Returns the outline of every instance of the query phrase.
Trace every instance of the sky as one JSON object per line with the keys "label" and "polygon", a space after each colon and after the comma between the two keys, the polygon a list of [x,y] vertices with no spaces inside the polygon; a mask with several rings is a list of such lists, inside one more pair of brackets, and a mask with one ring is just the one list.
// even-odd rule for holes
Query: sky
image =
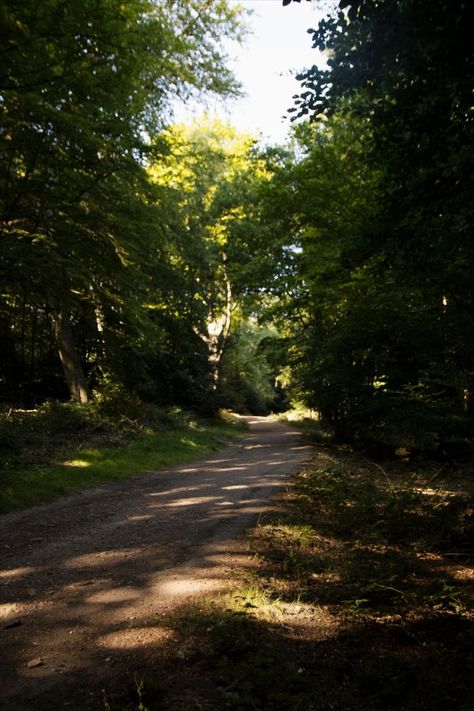
{"label": "sky", "polygon": [[[324,13],[312,2],[302,0],[283,7],[281,0],[229,0],[231,4],[240,4],[254,12],[248,20],[252,33],[241,48],[236,42],[225,42],[230,59],[229,65],[242,85],[246,97],[233,101],[209,103],[209,114],[228,121],[241,131],[262,137],[264,141],[272,143],[283,143],[292,123],[282,118],[293,102],[291,97],[301,89],[293,74],[314,64],[323,65],[325,60],[311,45],[311,36],[306,32],[310,27],[316,28]],[[195,115],[202,113],[202,107],[179,107],[175,115],[178,121],[190,119]]]}

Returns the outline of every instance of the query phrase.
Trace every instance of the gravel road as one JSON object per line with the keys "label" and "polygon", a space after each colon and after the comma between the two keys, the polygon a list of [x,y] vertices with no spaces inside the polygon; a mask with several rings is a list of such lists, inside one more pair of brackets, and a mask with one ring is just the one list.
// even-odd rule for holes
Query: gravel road
{"label": "gravel road", "polygon": [[97,709],[94,689],[111,676],[153,657],[163,640],[163,630],[155,623],[158,616],[169,612],[191,596],[216,593],[227,584],[232,571],[247,554],[243,539],[244,531],[255,523],[259,513],[272,507],[271,496],[288,482],[288,475],[298,470],[311,454],[311,447],[302,441],[300,433],[290,426],[269,418],[247,417],[250,431],[218,452],[194,462],[161,471],[147,473],[71,496],[58,502],[0,518],[1,591],[0,600],[0,709]]}

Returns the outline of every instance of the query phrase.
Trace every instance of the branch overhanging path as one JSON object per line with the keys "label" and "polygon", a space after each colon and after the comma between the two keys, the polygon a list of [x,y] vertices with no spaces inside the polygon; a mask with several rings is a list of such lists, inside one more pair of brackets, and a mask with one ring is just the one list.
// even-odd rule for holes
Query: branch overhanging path
{"label": "branch overhanging path", "polygon": [[0,707],[47,709],[64,698],[69,708],[96,708],[95,688],[121,670],[131,670],[152,662],[163,639],[163,631],[156,623],[157,617],[178,607],[193,597],[224,591],[232,571],[249,557],[242,537],[246,529],[255,524],[260,513],[273,509],[272,495],[288,484],[288,475],[301,469],[313,450],[293,427],[270,418],[248,417],[250,429],[243,437],[198,461],[157,472],[151,472],[72,496],[52,504],[0,518],[0,547],[3,561],[1,575],[1,678]]}

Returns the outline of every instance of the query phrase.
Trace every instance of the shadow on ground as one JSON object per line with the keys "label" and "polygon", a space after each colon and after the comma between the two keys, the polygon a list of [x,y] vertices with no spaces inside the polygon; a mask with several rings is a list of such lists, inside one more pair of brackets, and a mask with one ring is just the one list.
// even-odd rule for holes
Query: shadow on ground
{"label": "shadow on ground", "polygon": [[254,524],[261,512],[270,508],[269,495],[287,485],[287,476],[306,460],[311,450],[294,429],[265,418],[249,418],[251,431],[213,456],[163,472],[155,472],[86,492],[48,506],[2,517],[0,528],[2,560],[1,583],[1,702],[6,709],[97,708],[99,691],[112,680],[133,674],[136,669],[154,664],[172,634],[156,624],[156,619],[194,595],[225,590],[232,571],[247,562],[247,552],[241,538],[245,529]]}

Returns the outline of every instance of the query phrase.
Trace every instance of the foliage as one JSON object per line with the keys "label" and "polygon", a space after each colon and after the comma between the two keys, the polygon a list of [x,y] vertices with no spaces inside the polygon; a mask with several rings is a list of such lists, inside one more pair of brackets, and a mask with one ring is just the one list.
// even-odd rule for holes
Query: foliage
{"label": "foliage", "polygon": [[[264,242],[265,228],[260,218],[262,186],[269,180],[269,172],[252,136],[237,133],[231,126],[205,117],[188,126],[174,124],[158,139],[167,146],[168,159],[150,165],[149,171],[154,184],[166,192],[168,203],[174,206],[171,238],[167,246],[175,274],[167,295],[160,294],[160,302],[149,305],[157,322],[171,321],[179,309],[181,324],[172,326],[179,329],[179,341],[172,342],[178,355],[189,341],[193,343],[190,365],[198,365],[197,352],[208,355],[201,362],[201,376],[192,378],[194,383],[208,379],[221,405],[232,406],[232,401],[222,400],[224,353],[227,361],[240,353],[244,358],[245,344],[239,342],[240,334],[245,341],[246,332],[238,327],[242,313],[249,313],[254,303],[253,294],[261,284],[261,275],[254,263],[265,247]],[[243,385],[249,392],[256,387],[256,377],[248,377]],[[246,365],[240,362],[238,368],[242,372]],[[240,406],[245,408],[244,397]]]}
{"label": "foliage", "polygon": [[303,90],[294,111],[313,120],[313,126],[299,129],[301,152],[291,172],[282,172],[291,193],[287,203],[294,215],[294,230],[304,250],[298,269],[303,286],[296,301],[305,321],[293,344],[294,377],[306,402],[320,409],[324,419],[340,438],[383,449],[437,450],[444,454],[471,454],[468,443],[474,432],[471,401],[472,383],[472,286],[468,277],[474,263],[470,235],[472,224],[471,182],[469,176],[473,137],[468,96],[472,82],[472,47],[466,33],[467,5],[438,0],[427,9],[416,0],[396,0],[384,3],[367,0],[339,2],[339,11],[312,31],[314,46],[328,54],[328,69],[315,66],[300,75]]}
{"label": "foliage", "polygon": [[195,0],[181,6],[138,0],[124,5],[116,0],[67,4],[53,0],[46,3],[10,2],[2,8],[0,174],[1,277],[0,326],[6,345],[0,364],[4,398],[18,399],[18,388],[25,401],[33,402],[47,394],[64,395],[57,386],[59,354],[72,397],[88,399],[87,389],[104,370],[132,386],[132,361],[137,362],[141,380],[146,380],[149,354],[159,348],[159,335],[143,304],[152,286],[148,265],[157,262],[163,236],[159,225],[167,221],[167,209],[149,183],[143,162],[151,150],[151,140],[162,128],[169,112],[169,101],[179,95],[185,98],[200,91],[233,94],[238,89],[225,65],[221,39],[227,36],[239,37],[242,26],[242,9],[223,0],[206,6]]}
{"label": "foliage", "polygon": [[[303,666],[321,671],[339,664],[345,670],[344,686],[328,679],[320,701],[327,694],[334,708],[378,708],[385,704],[404,709],[443,708],[447,703],[464,708],[468,693],[471,655],[460,668],[455,660],[461,649],[467,651],[472,603],[468,585],[472,544],[472,488],[467,469],[441,472],[433,462],[415,471],[407,464],[393,464],[383,471],[377,463],[348,454],[345,449],[325,448],[317,456],[313,465],[297,476],[295,490],[288,499],[286,513],[261,524],[252,537],[252,549],[266,564],[261,574],[267,593],[305,606],[312,623],[324,638],[319,640],[322,652],[312,662],[302,661]],[[329,610],[337,629],[331,642],[319,620]],[[448,668],[453,677],[440,673]]]}
{"label": "foliage", "polygon": [[264,415],[271,411],[283,409],[285,403],[275,384],[276,370],[269,361],[268,352],[273,352],[276,334],[274,330],[269,328],[265,329],[253,319],[241,319],[235,326],[223,354],[221,370],[221,378],[217,395],[221,402],[236,412],[247,412]]}
{"label": "foliage", "polygon": [[474,435],[472,289],[472,122],[470,98],[473,62],[465,3],[436,0],[427,11],[418,0],[346,0],[312,32],[314,46],[327,53],[328,68],[314,66],[301,74],[302,89],[294,113],[313,120],[296,128],[293,146],[259,148],[253,138],[206,117],[188,126],[168,125],[170,100],[206,92],[232,96],[239,89],[226,68],[222,40],[244,32],[244,10],[224,0],[203,4],[197,0],[181,4],[138,0],[128,3],[89,0],[73,7],[55,0],[42,4],[10,1],[2,11],[0,143],[0,338],[0,399],[29,406],[51,397],[87,401],[92,393],[120,390],[161,406],[173,404],[210,413],[222,404],[259,412],[282,408],[288,396],[321,412],[322,420],[339,438],[379,451],[437,452],[441,457],[471,455]]}

